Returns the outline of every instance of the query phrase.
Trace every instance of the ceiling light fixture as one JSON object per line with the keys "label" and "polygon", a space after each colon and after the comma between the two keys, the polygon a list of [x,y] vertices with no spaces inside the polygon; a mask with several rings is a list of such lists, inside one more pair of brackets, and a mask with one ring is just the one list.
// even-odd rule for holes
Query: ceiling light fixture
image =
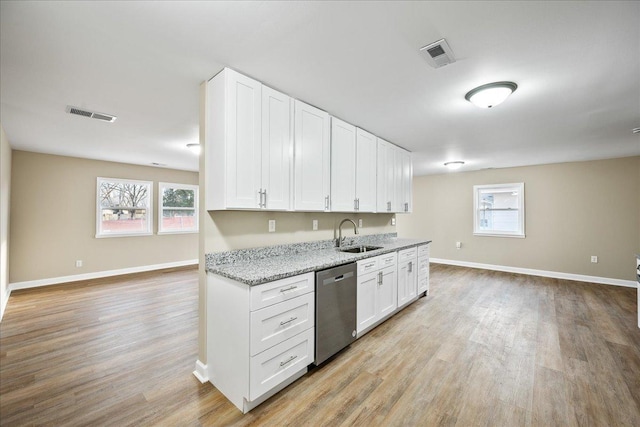
{"label": "ceiling light fixture", "polygon": [[445,162],[444,164],[448,169],[453,170],[459,169],[466,162],[462,161],[452,161],[448,162]]}
{"label": "ceiling light fixture", "polygon": [[505,101],[507,97],[513,93],[518,87],[516,83],[505,81],[497,82],[487,84],[474,88],[465,95],[465,99],[475,105],[481,108],[491,108]]}
{"label": "ceiling light fixture", "polygon": [[196,143],[190,143],[186,145],[188,149],[190,149],[194,154],[199,155],[201,151],[201,147],[200,144]]}

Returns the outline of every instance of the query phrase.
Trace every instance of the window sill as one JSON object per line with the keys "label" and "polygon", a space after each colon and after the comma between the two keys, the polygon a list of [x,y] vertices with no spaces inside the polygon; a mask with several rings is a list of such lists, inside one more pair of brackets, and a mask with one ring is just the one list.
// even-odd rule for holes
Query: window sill
{"label": "window sill", "polygon": [[526,238],[525,234],[508,234],[488,233],[480,233],[474,232],[473,234],[474,236],[487,237],[498,237],[517,238]]}
{"label": "window sill", "polygon": [[147,236],[151,236],[154,234],[150,232],[146,232],[144,233],[139,233],[119,234],[96,234],[95,238],[108,238],[117,237],[115,238],[124,237],[134,237]]}
{"label": "window sill", "polygon": [[197,234],[200,232],[197,230],[190,230],[186,231],[158,231],[157,235],[163,235],[182,234]]}

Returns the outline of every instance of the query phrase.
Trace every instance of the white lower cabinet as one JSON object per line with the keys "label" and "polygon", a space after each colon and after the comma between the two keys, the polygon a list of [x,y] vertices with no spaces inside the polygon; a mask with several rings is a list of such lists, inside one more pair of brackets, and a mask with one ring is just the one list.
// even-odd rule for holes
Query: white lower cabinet
{"label": "white lower cabinet", "polygon": [[392,253],[366,259],[358,262],[357,299],[357,321],[356,331],[359,337],[371,327],[387,316],[393,313],[397,306],[396,263],[397,253]]}
{"label": "white lower cabinet", "polygon": [[314,362],[315,336],[315,273],[309,273],[255,286],[251,286],[220,276],[209,273],[207,277],[207,366],[210,382],[219,390],[237,407],[245,413],[250,410],[305,373],[308,365]]}
{"label": "white lower cabinet", "polygon": [[417,260],[417,247],[404,250],[398,252],[398,307],[402,307],[410,302],[417,297],[417,273],[418,269]]}
{"label": "white lower cabinet", "polygon": [[429,244],[418,246],[418,295],[425,293],[428,295],[429,291]]}

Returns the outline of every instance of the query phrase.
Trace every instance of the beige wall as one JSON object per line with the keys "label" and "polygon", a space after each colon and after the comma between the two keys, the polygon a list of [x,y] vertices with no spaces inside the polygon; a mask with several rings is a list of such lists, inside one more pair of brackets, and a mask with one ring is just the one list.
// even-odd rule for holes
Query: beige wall
{"label": "beige wall", "polygon": [[8,299],[7,290],[9,279],[9,273],[8,269],[9,261],[9,207],[11,179],[11,165],[12,153],[10,145],[3,128],[0,125],[0,319],[1,319]]}
{"label": "beige wall", "polygon": [[[402,237],[432,238],[431,257],[436,258],[593,276],[635,281],[634,253],[640,252],[640,157],[617,159],[488,170],[415,177],[413,189],[414,210],[412,214],[398,216],[398,234]],[[526,239],[473,236],[473,185],[525,182]],[[600,259],[596,265],[590,262],[590,255],[597,255]],[[455,249],[455,241],[462,241],[462,249]]]}
{"label": "beige wall", "polygon": [[[154,181],[153,198],[154,231],[157,231],[158,182],[198,184],[198,173],[158,168],[34,153],[14,150],[13,155],[11,189],[12,193],[10,235],[11,254],[10,263],[10,283],[138,267],[198,259],[198,234],[158,235],[96,239],[96,177],[132,179]],[[83,267],[75,268],[75,260],[83,260]]]}

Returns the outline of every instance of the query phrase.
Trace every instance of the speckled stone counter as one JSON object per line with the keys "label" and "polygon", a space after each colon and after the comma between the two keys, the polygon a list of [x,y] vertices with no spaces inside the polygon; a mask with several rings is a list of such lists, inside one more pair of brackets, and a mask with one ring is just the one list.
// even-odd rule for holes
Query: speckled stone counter
{"label": "speckled stone counter", "polygon": [[432,242],[431,240],[409,239],[396,238],[396,233],[389,233],[379,235],[359,236],[349,239],[343,244],[343,248],[353,246],[370,245],[383,246],[378,250],[356,254],[341,252],[336,248],[334,240],[328,240],[231,251],[226,252],[206,254],[206,272],[217,274],[237,281],[252,286],[308,272],[321,270],[335,266]]}

